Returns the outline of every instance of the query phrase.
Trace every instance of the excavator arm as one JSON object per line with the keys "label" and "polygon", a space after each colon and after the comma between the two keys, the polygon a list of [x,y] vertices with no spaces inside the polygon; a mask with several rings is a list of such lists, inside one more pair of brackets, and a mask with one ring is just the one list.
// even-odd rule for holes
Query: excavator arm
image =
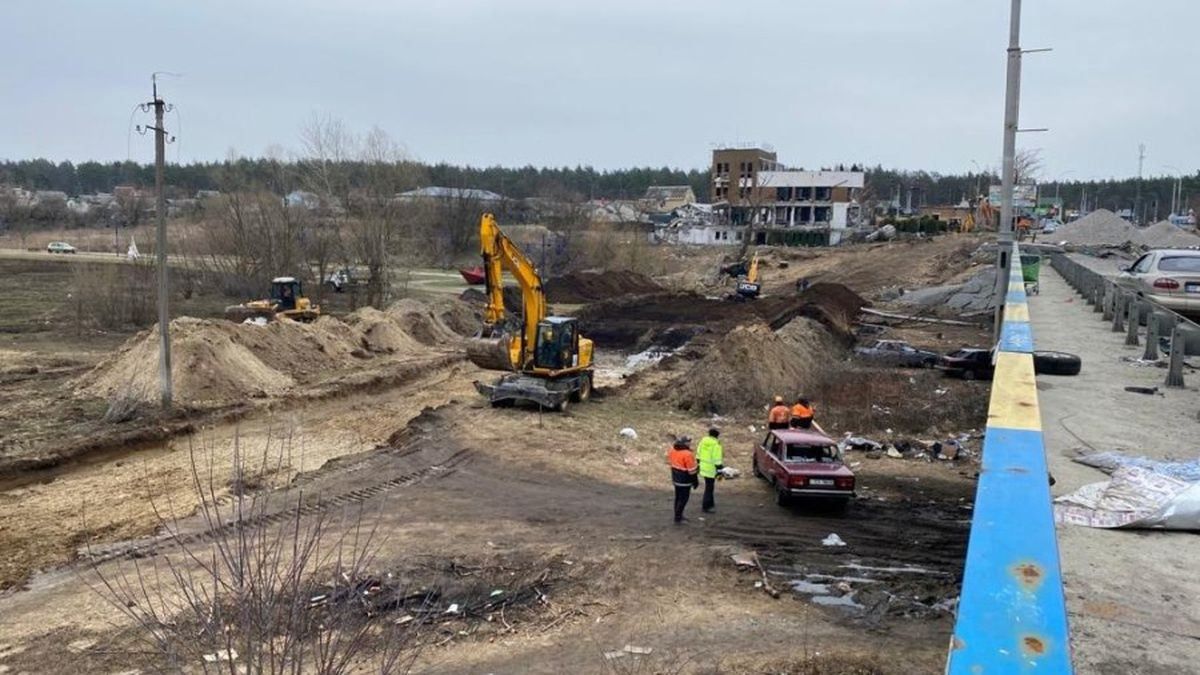
{"label": "excavator arm", "polygon": [[[493,215],[485,212],[480,222],[480,238],[487,297],[483,320],[483,336],[500,338],[488,346],[478,344],[471,354],[471,359],[482,367],[509,370],[521,370],[532,358],[539,323],[547,316],[547,305],[540,277],[534,265],[512,240],[501,231]],[[506,268],[516,280],[521,290],[523,300],[521,330],[518,335],[507,335],[505,329],[507,311],[504,303],[502,273]]]}

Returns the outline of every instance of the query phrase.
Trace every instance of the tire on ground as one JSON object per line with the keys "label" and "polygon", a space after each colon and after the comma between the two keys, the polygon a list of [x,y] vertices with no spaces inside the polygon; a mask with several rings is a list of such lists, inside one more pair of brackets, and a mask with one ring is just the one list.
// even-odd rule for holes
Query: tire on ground
{"label": "tire on ground", "polygon": [[1081,370],[1081,358],[1076,355],[1062,352],[1044,351],[1038,351],[1033,354],[1035,374],[1058,375],[1068,376],[1080,374]]}

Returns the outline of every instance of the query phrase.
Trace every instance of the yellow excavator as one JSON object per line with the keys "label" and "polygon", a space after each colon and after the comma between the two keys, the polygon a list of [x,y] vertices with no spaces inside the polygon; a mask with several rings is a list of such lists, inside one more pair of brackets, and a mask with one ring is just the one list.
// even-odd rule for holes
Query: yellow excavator
{"label": "yellow excavator", "polygon": [[270,298],[266,299],[249,301],[245,303],[226,307],[224,316],[229,320],[240,323],[248,319],[256,319],[260,318],[270,321],[282,316],[301,322],[313,322],[320,316],[320,307],[312,303],[310,299],[303,296],[301,283],[293,277],[277,277],[272,280]]}
{"label": "yellow excavator", "polygon": [[758,253],[755,252],[748,267],[746,274],[738,278],[736,288],[736,292],[740,297],[749,299],[758,297],[761,290]]}
{"label": "yellow excavator", "polygon": [[[533,402],[543,407],[563,411],[572,402],[587,400],[591,396],[593,380],[593,341],[580,335],[577,318],[547,315],[547,303],[541,279],[534,265],[515,243],[501,231],[493,215],[486,212],[481,218],[480,235],[487,299],[480,336],[468,343],[468,356],[473,363],[486,369],[511,371],[491,385],[475,381],[476,388],[495,406],[511,405],[518,402]],[[504,304],[502,273],[507,269],[516,280],[522,293],[522,309],[520,317],[510,316]]]}

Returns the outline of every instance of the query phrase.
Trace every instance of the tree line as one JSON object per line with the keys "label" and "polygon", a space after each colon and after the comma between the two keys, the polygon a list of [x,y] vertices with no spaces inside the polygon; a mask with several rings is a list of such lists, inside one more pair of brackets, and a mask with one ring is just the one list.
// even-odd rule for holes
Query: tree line
{"label": "tree line", "polygon": [[[642,196],[650,185],[690,185],[700,201],[711,201],[708,170],[646,167],[602,171],[590,166],[562,167],[472,167],[444,163],[428,164],[399,159],[405,181],[397,186],[401,190],[431,185],[489,190],[513,199],[544,198],[568,201],[635,199]],[[44,159],[0,161],[0,183],[35,190],[58,190],[71,195],[110,192],[118,185],[153,186],[154,166],[135,162],[54,162]],[[262,190],[281,195],[306,186],[304,160],[288,161],[266,158],[241,158],[234,160],[167,165],[165,177],[173,196],[189,196],[200,190]],[[898,199],[902,207],[910,202],[914,207],[955,203],[986,193],[989,185],[1000,182],[995,172],[972,172],[953,174],[874,167],[865,167],[867,189],[864,198],[879,203]],[[1139,198],[1139,180],[1133,177],[1098,181],[1041,182],[1043,197],[1059,195],[1070,208],[1078,208],[1086,196],[1088,209],[1107,208],[1114,211],[1132,207]],[[1157,176],[1140,180],[1140,203],[1147,217],[1164,217],[1170,209],[1176,177]],[[340,160],[338,169],[352,187],[366,186],[371,169],[368,161]],[[1200,196],[1200,171],[1182,178],[1184,198],[1189,202]]]}

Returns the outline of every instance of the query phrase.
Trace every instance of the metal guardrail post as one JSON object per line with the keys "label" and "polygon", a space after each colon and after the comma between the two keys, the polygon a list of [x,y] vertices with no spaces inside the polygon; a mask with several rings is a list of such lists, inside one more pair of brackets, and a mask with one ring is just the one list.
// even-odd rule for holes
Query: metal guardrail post
{"label": "metal guardrail post", "polygon": [[1166,387],[1177,388],[1184,388],[1183,365],[1185,353],[1185,341],[1184,328],[1177,324],[1172,331],[1168,371],[1165,383]]}
{"label": "metal guardrail post", "polygon": [[1093,288],[1093,313],[1100,313],[1104,312],[1104,301],[1105,297],[1104,290],[1104,285],[1102,281],[1098,281]]}
{"label": "metal guardrail post", "polygon": [[1143,354],[1143,360],[1151,361],[1159,359],[1158,345],[1159,331],[1159,313],[1155,312],[1151,306],[1149,315],[1147,319],[1147,333],[1145,350]]}
{"label": "metal guardrail post", "polygon": [[1112,321],[1114,314],[1114,306],[1116,299],[1115,287],[1110,283],[1106,281],[1104,284],[1104,297],[1102,313],[1102,321]]}
{"label": "metal guardrail post", "polygon": [[1134,296],[1130,295],[1127,305],[1129,309],[1127,316],[1127,321],[1128,329],[1126,334],[1125,343],[1126,346],[1139,346],[1139,328],[1142,309],[1142,302]]}

